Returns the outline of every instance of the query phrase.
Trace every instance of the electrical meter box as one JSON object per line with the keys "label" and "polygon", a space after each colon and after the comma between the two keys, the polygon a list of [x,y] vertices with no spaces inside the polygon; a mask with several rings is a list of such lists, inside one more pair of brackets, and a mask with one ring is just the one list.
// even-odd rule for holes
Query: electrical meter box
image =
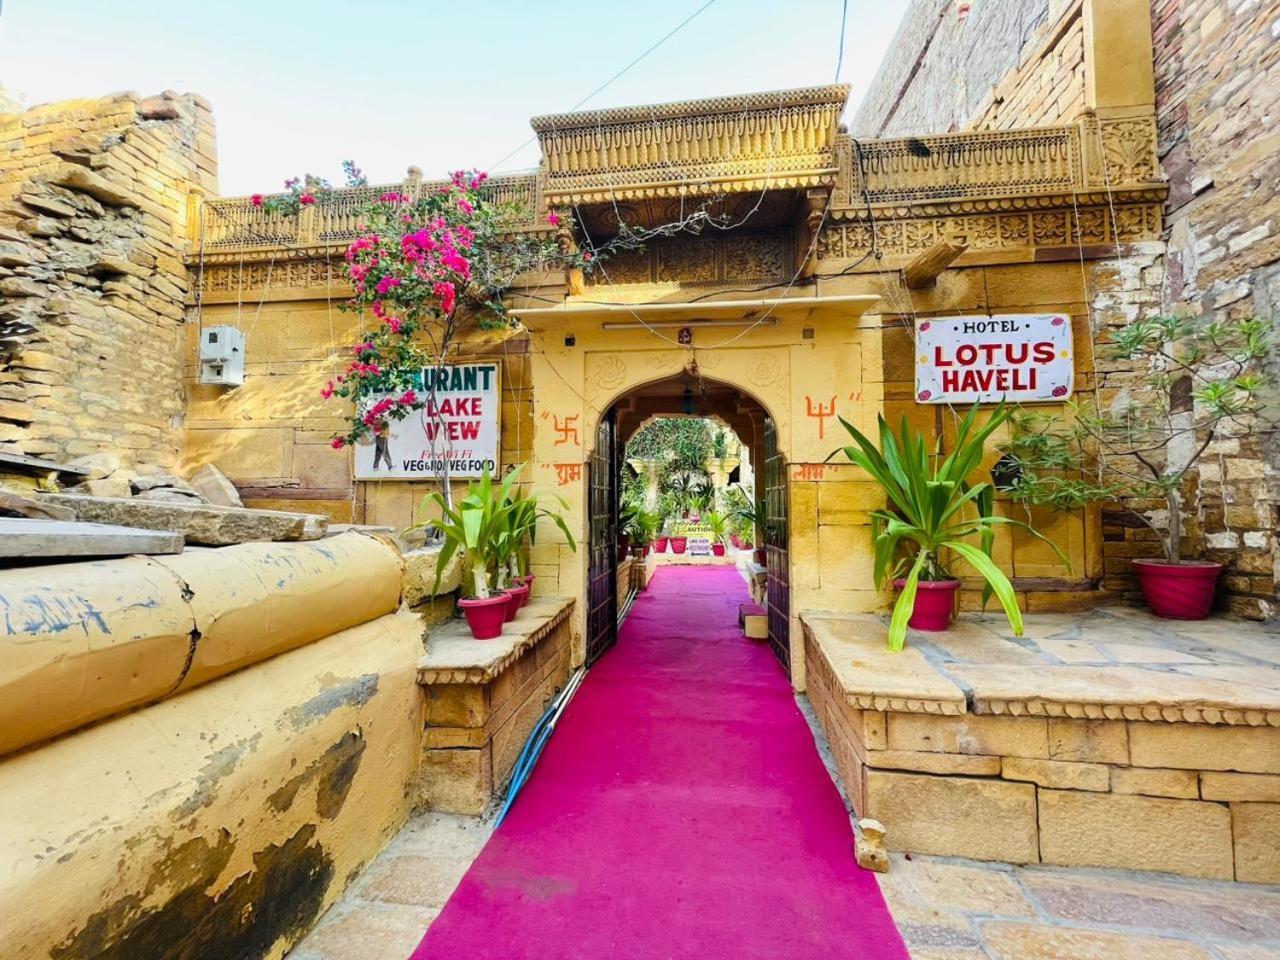
{"label": "electrical meter box", "polygon": [[213,326],[203,328],[199,340],[200,383],[225,386],[238,386],[244,384],[245,334],[233,326]]}

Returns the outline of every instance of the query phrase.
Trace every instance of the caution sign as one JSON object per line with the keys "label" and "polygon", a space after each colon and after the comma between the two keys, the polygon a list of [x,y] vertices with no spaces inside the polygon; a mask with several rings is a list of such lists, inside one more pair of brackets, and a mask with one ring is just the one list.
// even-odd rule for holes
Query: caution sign
{"label": "caution sign", "polygon": [[1056,402],[1070,397],[1074,382],[1071,322],[1065,314],[1039,314],[1033,315],[969,316],[920,320],[917,326],[916,398],[919,403],[970,404],[974,402],[994,402],[1004,399],[1014,402]]}
{"label": "caution sign", "polygon": [[[499,362],[455,363],[422,371],[414,393],[427,404],[401,421],[389,420],[374,426],[373,435],[355,446],[355,477],[360,480],[381,479],[432,480],[446,473],[451,479],[479,477],[486,468],[496,474],[500,448],[501,368]],[[368,399],[366,409],[381,398],[375,396]]]}

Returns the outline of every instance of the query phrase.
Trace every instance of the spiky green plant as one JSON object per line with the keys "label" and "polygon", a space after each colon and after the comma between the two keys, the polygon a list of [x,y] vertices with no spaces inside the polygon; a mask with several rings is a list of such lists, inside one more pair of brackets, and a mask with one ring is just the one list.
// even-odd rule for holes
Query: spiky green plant
{"label": "spiky green plant", "polygon": [[890,506],[871,512],[875,583],[880,588],[905,566],[905,584],[893,608],[888,637],[890,650],[902,649],[920,581],[949,579],[942,552],[949,551],[967,561],[985,580],[984,599],[992,592],[1002,605],[1015,635],[1022,636],[1023,622],[1012,584],[990,557],[997,525],[1017,526],[1044,540],[1024,522],[995,515],[993,485],[987,482],[970,483],[968,478],[981,463],[987,438],[1010,418],[1006,406],[999,404],[983,426],[977,427],[978,404],[974,405],[958,426],[953,450],[944,457],[937,439],[931,450],[924,436],[913,429],[904,416],[897,432],[880,416],[878,445],[845,420],[840,421],[855,443],[842,449],[848,460],[865,470],[885,491]]}

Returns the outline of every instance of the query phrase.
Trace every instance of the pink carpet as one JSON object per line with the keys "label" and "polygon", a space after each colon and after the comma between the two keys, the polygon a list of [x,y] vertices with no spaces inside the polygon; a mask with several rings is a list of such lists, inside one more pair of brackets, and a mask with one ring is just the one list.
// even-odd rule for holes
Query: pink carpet
{"label": "pink carpet", "polygon": [[652,960],[781,960],[805,958],[906,960],[908,956],[872,874],[855,866],[847,811],[826,771],[782,671],[765,644],[744,640],[736,624],[737,605],[748,598],[740,574],[728,567],[664,567],[637,601],[623,627],[618,645],[592,668],[507,819],[487,844],[413,955],[413,960]]}

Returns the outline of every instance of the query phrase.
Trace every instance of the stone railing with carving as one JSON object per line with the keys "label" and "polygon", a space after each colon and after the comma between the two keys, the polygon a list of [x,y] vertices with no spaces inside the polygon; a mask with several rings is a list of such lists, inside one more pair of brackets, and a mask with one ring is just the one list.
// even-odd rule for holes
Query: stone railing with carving
{"label": "stone railing with carving", "polygon": [[[343,249],[358,235],[360,211],[374,198],[389,191],[415,192],[436,189],[447,181],[424,181],[411,178],[401,183],[336,189],[320,198],[314,206],[303,208],[297,216],[274,215],[252,204],[249,197],[213,198],[202,203],[200,216],[194,219],[193,252],[202,252],[207,257],[273,252],[284,255],[314,253],[324,249]],[[507,207],[511,212],[508,221],[513,231],[546,229],[538,174],[527,173],[492,177],[481,190],[491,201]]]}
{"label": "stone railing with carving", "polygon": [[833,183],[836,175],[835,144],[839,119],[848,95],[848,86],[834,86],[533,118],[545,165],[547,199],[549,204],[602,202],[689,194],[819,186]]}

